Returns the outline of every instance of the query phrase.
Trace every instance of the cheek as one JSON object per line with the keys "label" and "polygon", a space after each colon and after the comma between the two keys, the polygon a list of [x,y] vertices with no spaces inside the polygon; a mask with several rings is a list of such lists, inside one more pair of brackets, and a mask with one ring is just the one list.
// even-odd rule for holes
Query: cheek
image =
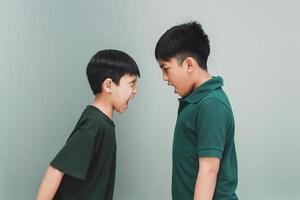
{"label": "cheek", "polygon": [[190,80],[186,77],[182,75],[183,76],[176,77],[176,81],[174,78],[174,80],[176,83],[176,88],[182,92],[185,93],[188,91],[189,91],[189,82]]}
{"label": "cheek", "polygon": [[167,76],[169,82],[172,83],[176,83],[176,74],[172,73],[168,73]]}
{"label": "cheek", "polygon": [[120,93],[119,98],[123,103],[127,101],[130,97],[132,93],[132,92],[131,88],[124,88]]}
{"label": "cheek", "polygon": [[171,78],[171,80],[177,87],[181,87],[184,83],[184,82],[181,76],[179,75],[181,74],[173,74]]}

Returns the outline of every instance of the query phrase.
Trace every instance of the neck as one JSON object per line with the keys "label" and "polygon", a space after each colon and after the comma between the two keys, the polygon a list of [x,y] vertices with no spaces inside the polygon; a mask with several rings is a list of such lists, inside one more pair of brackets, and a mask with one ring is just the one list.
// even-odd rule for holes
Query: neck
{"label": "neck", "polygon": [[110,99],[101,93],[96,95],[94,100],[91,105],[92,105],[99,109],[100,110],[111,119],[112,119],[113,115],[113,108],[109,100]]}
{"label": "neck", "polygon": [[213,78],[212,77],[209,73],[210,72],[202,70],[196,75],[196,79],[193,89],[194,89],[200,86],[207,81]]}

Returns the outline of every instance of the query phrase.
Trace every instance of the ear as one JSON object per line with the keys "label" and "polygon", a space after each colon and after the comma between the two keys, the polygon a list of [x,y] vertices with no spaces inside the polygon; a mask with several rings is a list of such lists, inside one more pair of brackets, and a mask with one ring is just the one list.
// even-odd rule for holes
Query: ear
{"label": "ear", "polygon": [[188,57],[184,59],[183,64],[186,68],[188,72],[193,72],[195,67],[196,67],[195,64],[196,64],[194,59],[192,57]]}
{"label": "ear", "polygon": [[107,93],[111,93],[112,89],[113,82],[111,78],[106,78],[102,84],[102,90],[106,92]]}

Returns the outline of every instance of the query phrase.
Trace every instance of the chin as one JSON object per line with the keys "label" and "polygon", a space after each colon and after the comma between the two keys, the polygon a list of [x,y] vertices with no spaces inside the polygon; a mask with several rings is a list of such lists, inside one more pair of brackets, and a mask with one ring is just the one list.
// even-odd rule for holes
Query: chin
{"label": "chin", "polygon": [[184,97],[188,96],[189,93],[177,93],[180,97],[184,98]]}
{"label": "chin", "polygon": [[123,113],[125,111],[123,110],[115,110],[119,113]]}
{"label": "chin", "polygon": [[126,111],[126,108],[121,108],[115,111],[119,112],[117,113],[122,113]]}
{"label": "chin", "polygon": [[174,93],[180,96],[181,97],[183,97],[183,94],[181,92],[175,91]]}

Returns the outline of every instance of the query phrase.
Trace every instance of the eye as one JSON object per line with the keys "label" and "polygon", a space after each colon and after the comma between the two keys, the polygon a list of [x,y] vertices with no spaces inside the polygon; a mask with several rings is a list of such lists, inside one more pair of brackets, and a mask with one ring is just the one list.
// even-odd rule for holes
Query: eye
{"label": "eye", "polygon": [[130,83],[130,87],[134,88],[136,84],[136,82],[134,81]]}

